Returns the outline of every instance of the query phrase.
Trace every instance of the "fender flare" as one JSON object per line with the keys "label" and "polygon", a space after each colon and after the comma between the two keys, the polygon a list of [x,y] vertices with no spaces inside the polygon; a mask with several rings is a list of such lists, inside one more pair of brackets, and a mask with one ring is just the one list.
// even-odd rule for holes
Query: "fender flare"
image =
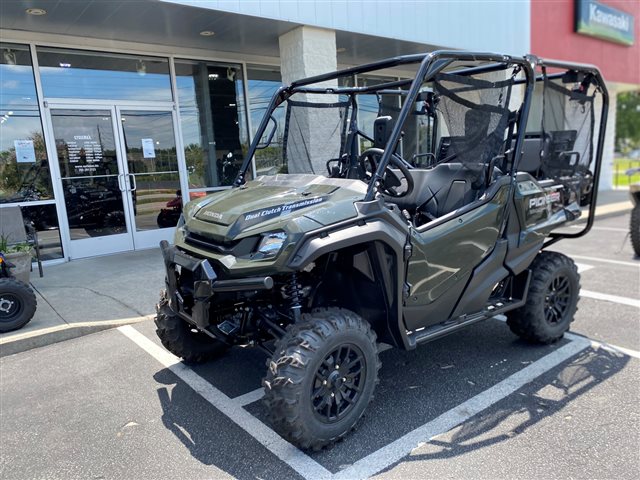
{"label": "fender flare", "polygon": [[411,345],[408,340],[402,311],[403,305],[402,293],[405,280],[405,266],[403,256],[404,249],[407,239],[407,233],[392,227],[388,223],[377,219],[373,219],[365,222],[354,223],[330,232],[312,233],[302,239],[288,264],[289,269],[299,271],[323,255],[349,247],[366,244],[380,243],[386,245],[394,252],[396,263],[396,271],[383,281],[392,283],[384,286],[390,287],[394,298],[390,299],[388,328],[391,335],[399,346],[409,349]]}

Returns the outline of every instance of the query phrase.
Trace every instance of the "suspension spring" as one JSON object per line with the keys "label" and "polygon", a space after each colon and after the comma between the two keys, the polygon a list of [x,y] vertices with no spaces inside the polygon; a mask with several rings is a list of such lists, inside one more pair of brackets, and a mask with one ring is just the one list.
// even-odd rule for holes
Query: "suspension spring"
{"label": "suspension spring", "polygon": [[288,284],[285,285],[283,289],[285,296],[289,298],[290,304],[290,308],[293,314],[296,324],[300,319],[302,305],[300,304],[301,298],[300,286],[297,279],[297,273],[292,273]]}

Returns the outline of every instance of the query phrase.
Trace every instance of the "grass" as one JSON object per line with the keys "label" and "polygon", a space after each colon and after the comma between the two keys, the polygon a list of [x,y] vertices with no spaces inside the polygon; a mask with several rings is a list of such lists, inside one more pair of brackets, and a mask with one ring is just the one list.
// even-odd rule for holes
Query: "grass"
{"label": "grass", "polygon": [[640,173],[629,176],[625,173],[628,169],[640,167],[640,160],[634,160],[626,158],[616,158],[614,161],[614,167],[613,186],[627,186],[632,183],[640,183]]}

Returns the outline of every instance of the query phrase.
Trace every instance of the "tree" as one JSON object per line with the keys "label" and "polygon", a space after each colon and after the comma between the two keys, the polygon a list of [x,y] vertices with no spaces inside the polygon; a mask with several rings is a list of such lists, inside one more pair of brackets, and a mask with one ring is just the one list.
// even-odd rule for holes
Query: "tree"
{"label": "tree", "polygon": [[616,131],[616,150],[625,153],[631,150],[640,148],[640,91],[635,91],[631,92],[625,92],[618,95],[617,100]]}

